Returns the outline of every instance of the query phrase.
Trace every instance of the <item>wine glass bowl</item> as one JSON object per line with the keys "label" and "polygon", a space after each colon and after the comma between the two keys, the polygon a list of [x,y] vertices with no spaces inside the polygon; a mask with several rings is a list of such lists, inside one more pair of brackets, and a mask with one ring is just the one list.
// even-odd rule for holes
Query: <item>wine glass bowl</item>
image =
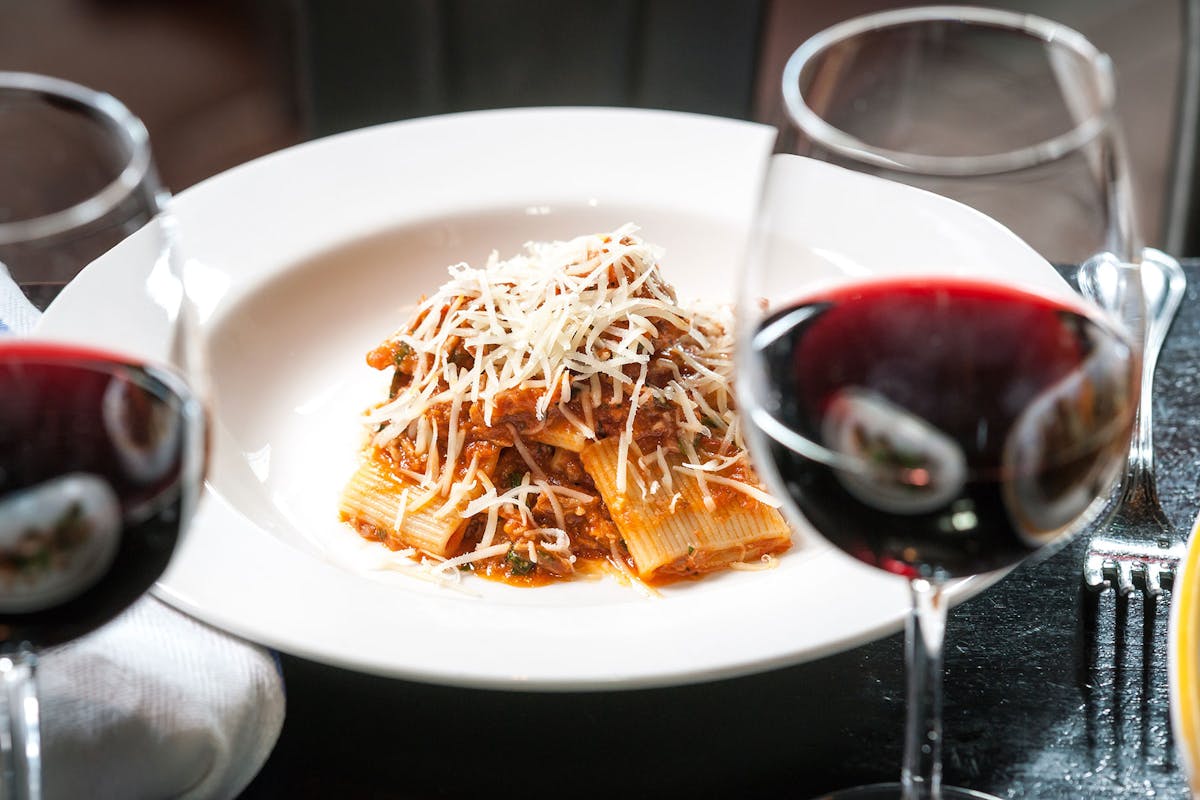
{"label": "wine glass bowl", "polygon": [[945,580],[1009,567],[1086,522],[1118,479],[1136,408],[1137,351],[1125,333],[1095,311],[991,281],[916,276],[849,283],[768,312],[746,336],[744,399],[758,451],[775,488],[827,541],[863,562],[911,578]]}

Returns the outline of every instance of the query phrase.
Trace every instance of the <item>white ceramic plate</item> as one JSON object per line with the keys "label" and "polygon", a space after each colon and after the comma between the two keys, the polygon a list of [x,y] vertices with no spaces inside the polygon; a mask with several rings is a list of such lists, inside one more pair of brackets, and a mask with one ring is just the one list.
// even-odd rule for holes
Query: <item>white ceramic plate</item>
{"label": "white ceramic plate", "polygon": [[[732,298],[745,236],[774,131],[755,124],[663,112],[590,109],[526,110],[455,115],[388,125],[310,143],[249,163],[181,193],[176,202],[191,270],[198,281],[203,332],[210,349],[216,422],[209,492],[193,527],[156,591],[163,599],[211,624],[290,653],[357,670],[446,684],[546,690],[643,687],[723,677],[816,658],[899,629],[908,596],[902,580],[859,565],[798,532],[797,546],[770,572],[724,574],[667,589],[655,600],[612,581],[588,581],[529,590],[468,579],[469,594],[434,586],[398,572],[363,567],[379,551],[336,522],[336,496],[353,467],[360,410],[382,396],[387,378],[364,366],[364,353],[403,322],[400,309],[443,282],[447,264],[515,252],[526,240],[568,237],[635,221],[647,239],[666,247],[665,271],[684,297]],[[801,163],[797,237],[812,250],[805,267],[817,275],[830,258],[851,257],[870,268],[935,260],[967,273],[997,271],[1062,288],[1051,268],[992,221],[946,201],[812,162]],[[146,278],[154,253],[139,233],[90,266],[44,316],[40,333],[135,352],[148,351],[163,338],[147,296]],[[960,599],[986,583],[977,579],[952,590]],[[942,243],[931,257],[929,235]]]}

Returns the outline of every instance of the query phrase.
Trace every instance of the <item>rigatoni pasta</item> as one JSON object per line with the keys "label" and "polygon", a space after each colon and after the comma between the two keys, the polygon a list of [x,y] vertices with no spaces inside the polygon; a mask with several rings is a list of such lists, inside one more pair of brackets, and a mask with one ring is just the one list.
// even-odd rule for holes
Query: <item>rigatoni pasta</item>
{"label": "rigatoni pasta", "polygon": [[682,308],[659,270],[660,252],[627,227],[562,242],[528,244],[525,253],[503,261],[494,253],[484,266],[452,265],[449,281],[419,305],[407,324],[367,355],[369,365],[394,372],[388,398],[365,413],[369,433],[359,466],[343,493],[340,515],[362,535],[435,562],[443,572],[470,571],[524,585],[569,578],[584,564],[605,563],[642,580],[654,582],[697,575],[779,553],[791,546],[788,528],[755,476],[744,447],[732,393],[732,339],[727,308]]}
{"label": "rigatoni pasta", "polygon": [[[580,455],[640,574],[655,576],[704,573],[736,562],[749,561],[788,547],[789,532],[778,512],[762,500],[729,487],[745,484],[746,475],[737,479],[715,474],[706,479],[683,468],[685,459],[678,453],[665,454],[665,470],[676,473],[671,491],[642,492],[640,488],[657,483],[660,465],[657,458],[647,460],[636,443],[632,443],[624,467],[618,461],[618,439],[611,438],[589,444]],[[618,487],[618,475],[623,468],[631,476],[624,494]],[[631,496],[628,490],[630,481],[637,487]],[[712,499],[714,493],[721,497],[720,503]]]}

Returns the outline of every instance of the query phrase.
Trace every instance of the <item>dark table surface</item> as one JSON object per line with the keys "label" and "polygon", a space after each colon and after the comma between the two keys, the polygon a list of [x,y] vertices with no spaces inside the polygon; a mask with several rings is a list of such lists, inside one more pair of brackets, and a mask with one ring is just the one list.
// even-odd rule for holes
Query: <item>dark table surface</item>
{"label": "dark table surface", "polygon": [[[281,658],[287,685],[287,717],[278,746],[244,798],[464,798],[518,795],[525,797],[810,797],[838,787],[898,778],[904,709],[902,636],[898,634],[821,660],[736,679],[652,690],[544,694],[484,691],[426,685],[357,674],[285,655]],[[995,585],[950,611],[945,658],[945,780],[1009,798],[1188,798],[1170,726],[1166,661],[1171,591],[1155,602],[1082,590],[1080,572],[1087,532],[1053,556],[1019,567]],[[1156,387],[1156,444],[1162,500],[1173,520],[1187,527],[1198,509],[1196,487],[1200,467],[1200,276],[1200,262],[1188,264],[1189,290],[1160,361]],[[829,597],[829,614],[837,614],[838,597]]]}

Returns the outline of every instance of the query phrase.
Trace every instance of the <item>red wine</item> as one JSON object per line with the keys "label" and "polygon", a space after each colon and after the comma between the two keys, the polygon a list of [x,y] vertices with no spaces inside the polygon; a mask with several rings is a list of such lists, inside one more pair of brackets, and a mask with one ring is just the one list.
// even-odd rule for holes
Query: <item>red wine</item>
{"label": "red wine", "polygon": [[111,620],[145,592],[162,573],[172,554],[185,516],[193,506],[202,481],[202,414],[176,375],[98,352],[43,344],[0,342],[0,642],[28,642],[36,647],[71,640]]}
{"label": "red wine", "polygon": [[907,576],[961,576],[1009,566],[1060,535],[1109,489],[1123,462],[1135,411],[1136,358],[1126,340],[1100,320],[1046,298],[990,284],[942,279],[905,279],[845,287],[772,315],[758,328],[753,343],[760,371],[751,380],[755,411],[750,416],[752,435],[773,467],[777,486],[824,538],[861,561]]}

